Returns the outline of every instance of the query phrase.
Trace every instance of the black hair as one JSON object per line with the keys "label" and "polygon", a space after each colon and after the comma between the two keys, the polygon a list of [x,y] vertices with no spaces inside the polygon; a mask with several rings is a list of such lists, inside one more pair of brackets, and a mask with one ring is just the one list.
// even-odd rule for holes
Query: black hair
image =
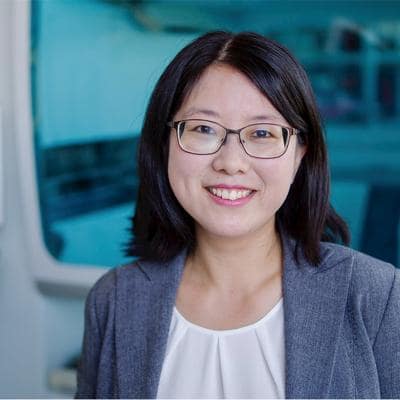
{"label": "black hair", "polygon": [[264,94],[290,125],[300,131],[300,140],[306,145],[307,149],[285,202],[277,213],[276,218],[279,228],[294,239],[308,261],[317,266],[320,259],[319,245],[320,241],[349,243],[349,232],[346,224],[329,204],[330,182],[326,147],[321,120],[310,83],[304,70],[286,48],[274,41],[252,32],[233,33],[220,31],[203,34],[181,50],[163,72],[152,94],[147,110],[138,149],[139,188],[136,209],[131,228],[132,237],[127,249],[127,255],[150,260],[167,261],[186,248],[193,249],[195,245],[195,226],[192,217],[184,210],[175,197],[169,183],[167,172],[170,129],[166,124],[172,119],[195,84],[207,67],[218,62],[228,65],[243,73]]}

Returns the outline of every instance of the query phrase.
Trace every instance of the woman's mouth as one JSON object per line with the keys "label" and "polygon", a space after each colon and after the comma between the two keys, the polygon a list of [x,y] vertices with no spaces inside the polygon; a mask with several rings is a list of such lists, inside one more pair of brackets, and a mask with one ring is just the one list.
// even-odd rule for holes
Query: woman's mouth
{"label": "woman's mouth", "polygon": [[218,188],[212,187],[208,187],[207,190],[215,196],[220,198],[222,199],[234,201],[235,200],[244,198],[250,195],[253,191],[254,190],[246,189],[241,190],[235,189]]}
{"label": "woman's mouth", "polygon": [[240,187],[227,187],[224,185],[219,186],[211,186],[206,188],[212,200],[216,203],[220,205],[227,206],[240,206],[245,204],[250,201],[253,196],[256,192],[256,190]]}

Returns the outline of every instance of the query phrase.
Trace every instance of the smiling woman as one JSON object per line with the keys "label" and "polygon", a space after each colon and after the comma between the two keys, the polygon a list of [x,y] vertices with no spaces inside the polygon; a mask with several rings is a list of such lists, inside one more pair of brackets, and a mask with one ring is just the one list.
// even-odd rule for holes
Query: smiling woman
{"label": "smiling woman", "polygon": [[132,230],[135,234],[127,253],[140,258],[135,263],[110,271],[92,288],[86,303],[86,326],[76,397],[173,398],[249,398],[400,397],[400,340],[400,276],[392,266],[336,243],[349,244],[346,225],[329,204],[329,178],[324,137],[311,86],[301,66],[284,47],[256,33],[211,32],[197,39],[182,50],[163,73],[151,97],[143,127],[139,150],[139,194]]}
{"label": "smiling woman", "polygon": [[[216,124],[238,128],[257,122],[279,125],[289,127],[286,131],[297,134],[297,142],[289,139],[282,128],[280,135],[287,139],[280,144],[285,148],[291,143],[301,142],[307,150],[307,154],[291,187],[288,197],[277,214],[277,219],[287,232],[302,243],[303,251],[311,262],[315,264],[319,261],[319,239],[348,242],[348,233],[346,225],[329,206],[329,180],[325,145],[317,109],[308,79],[302,68],[286,49],[270,40],[260,41],[261,36],[254,34],[239,35],[233,40],[230,34],[221,33],[217,35],[206,35],[180,52],[161,77],[150,101],[142,132],[138,165],[140,181],[147,183],[139,187],[138,208],[133,229],[135,237],[127,253],[148,259],[167,260],[176,255],[185,247],[191,248],[195,242],[195,226],[191,217],[176,199],[167,177],[168,150],[166,146],[171,134],[167,127],[172,125],[176,131],[181,150],[198,153],[190,148],[193,136],[181,135],[188,130],[179,131],[183,122],[192,119],[211,120]],[[218,145],[208,142],[210,149],[200,151],[201,155],[217,151],[232,130],[220,129]],[[240,141],[246,153],[254,151],[241,132]],[[236,115],[235,121],[230,121],[221,114],[229,112]],[[266,153],[266,159],[284,155],[282,150],[278,153]],[[230,78],[237,78],[236,90],[230,90]],[[188,169],[199,157],[189,157]],[[253,89],[242,94],[245,83]],[[238,157],[232,157],[240,162],[244,160],[241,150]],[[258,107],[254,110],[247,106],[249,101]],[[277,166],[287,166],[276,159]],[[262,149],[258,146],[254,158]],[[275,177],[281,180],[278,170]],[[216,76],[216,67],[220,73]]]}

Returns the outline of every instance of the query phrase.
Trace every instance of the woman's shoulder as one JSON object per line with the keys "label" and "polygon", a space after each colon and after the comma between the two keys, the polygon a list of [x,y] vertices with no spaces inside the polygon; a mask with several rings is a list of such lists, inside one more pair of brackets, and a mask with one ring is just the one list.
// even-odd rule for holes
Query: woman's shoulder
{"label": "woman's shoulder", "polygon": [[121,265],[111,269],[102,275],[94,284],[89,291],[86,302],[89,304],[96,305],[96,309],[105,311],[106,306],[114,302],[116,295],[116,291],[118,287],[128,285],[135,281],[139,281],[146,278],[146,273],[141,268],[140,263],[137,261],[125,265]]}
{"label": "woman's shoulder", "polygon": [[346,246],[327,242],[321,242],[321,252],[324,264],[329,264],[333,266],[339,262],[344,262],[352,267],[352,278],[363,283],[380,281],[389,283],[393,281],[396,273],[398,274],[399,270],[394,267],[394,265]]}
{"label": "woman's shoulder", "polygon": [[349,287],[350,299],[357,302],[364,309],[381,310],[385,309],[387,303],[391,297],[399,302],[400,298],[400,270],[396,268],[391,264],[351,248],[336,244],[323,242],[321,245],[321,251],[325,254],[329,254],[328,259],[329,263],[333,265],[338,261],[346,264],[346,268],[350,268],[350,278]]}
{"label": "woman's shoulder", "polygon": [[109,303],[115,301],[117,291],[119,295],[118,298],[123,300],[134,295],[138,297],[151,290],[156,291],[166,282],[173,282],[178,281],[182,270],[186,252],[184,250],[171,260],[163,262],[161,261],[137,260],[131,263],[113,268],[98,279],[91,289],[88,296],[88,302],[94,301],[98,304]]}

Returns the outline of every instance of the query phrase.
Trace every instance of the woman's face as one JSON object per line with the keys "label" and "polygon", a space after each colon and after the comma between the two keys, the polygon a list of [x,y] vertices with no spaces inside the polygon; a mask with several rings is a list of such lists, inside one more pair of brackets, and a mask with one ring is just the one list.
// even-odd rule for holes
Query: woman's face
{"label": "woman's face", "polygon": [[[168,175],[170,184],[179,203],[196,222],[197,229],[210,234],[223,237],[243,237],[250,234],[268,232],[274,225],[275,215],[287,196],[290,187],[305,151],[305,147],[299,144],[295,136],[291,136],[288,148],[285,154],[279,158],[271,159],[259,159],[247,155],[240,143],[238,135],[228,134],[225,143],[217,153],[209,155],[197,155],[187,153],[180,149],[175,130],[171,129],[169,149]],[[290,126],[287,122],[268,100],[252,83],[246,76],[229,66],[221,64],[208,67],[200,78],[175,116],[174,121],[191,118],[212,120],[228,128],[237,129],[253,123],[266,122]]]}

